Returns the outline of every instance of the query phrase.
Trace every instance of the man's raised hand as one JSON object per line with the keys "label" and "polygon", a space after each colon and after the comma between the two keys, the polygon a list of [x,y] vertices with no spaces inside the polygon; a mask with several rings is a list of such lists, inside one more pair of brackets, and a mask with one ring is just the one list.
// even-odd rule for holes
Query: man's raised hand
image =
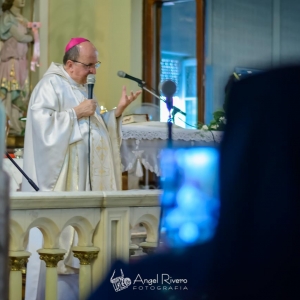
{"label": "man's raised hand", "polygon": [[117,117],[121,116],[123,112],[129,104],[133,102],[142,92],[142,90],[140,90],[134,93],[131,91],[130,95],[127,95],[126,86],[123,86],[122,90],[122,94],[118,105],[115,111],[115,116]]}

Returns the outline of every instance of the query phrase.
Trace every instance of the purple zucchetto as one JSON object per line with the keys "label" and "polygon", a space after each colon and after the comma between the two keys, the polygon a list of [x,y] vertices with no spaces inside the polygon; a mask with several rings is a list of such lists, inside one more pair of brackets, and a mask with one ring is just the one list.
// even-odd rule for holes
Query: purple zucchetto
{"label": "purple zucchetto", "polygon": [[86,41],[90,41],[89,40],[81,37],[77,37],[75,38],[71,38],[71,39],[68,44],[67,44],[65,48],[65,52],[69,51],[71,48]]}

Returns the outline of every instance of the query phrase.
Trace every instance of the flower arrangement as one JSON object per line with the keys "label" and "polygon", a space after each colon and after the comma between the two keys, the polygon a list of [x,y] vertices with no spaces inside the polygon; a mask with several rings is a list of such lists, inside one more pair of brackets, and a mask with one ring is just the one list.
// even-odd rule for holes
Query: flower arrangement
{"label": "flower arrangement", "polygon": [[223,110],[218,110],[213,113],[213,119],[210,123],[206,125],[206,124],[199,123],[197,127],[198,129],[205,130],[224,131],[227,120],[226,121],[225,111]]}

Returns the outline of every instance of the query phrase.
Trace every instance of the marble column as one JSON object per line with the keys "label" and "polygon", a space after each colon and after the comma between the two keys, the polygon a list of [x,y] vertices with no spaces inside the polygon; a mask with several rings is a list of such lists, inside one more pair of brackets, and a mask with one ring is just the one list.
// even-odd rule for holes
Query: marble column
{"label": "marble column", "polygon": [[29,257],[32,253],[25,251],[10,251],[9,254],[10,278],[9,276],[9,299],[12,300],[22,300],[22,269],[27,262]]}
{"label": "marble column", "polygon": [[66,253],[66,250],[60,249],[41,249],[37,251],[40,255],[40,259],[45,261],[46,265],[46,277],[45,300],[57,300],[57,281],[58,277],[57,272],[57,263],[64,258],[64,254]]}
{"label": "marble column", "polygon": [[91,294],[92,290],[92,279],[91,262],[96,258],[97,258],[99,250],[101,250],[97,247],[81,247],[77,246],[72,248],[73,254],[74,252],[74,257],[78,258],[80,262],[79,283],[79,299],[81,300],[85,300]]}

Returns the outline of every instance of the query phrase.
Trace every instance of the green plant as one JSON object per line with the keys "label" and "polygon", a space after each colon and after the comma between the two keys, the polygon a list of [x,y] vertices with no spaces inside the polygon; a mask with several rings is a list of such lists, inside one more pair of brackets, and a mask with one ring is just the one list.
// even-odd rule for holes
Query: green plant
{"label": "green plant", "polygon": [[227,119],[226,121],[225,111],[223,110],[218,110],[213,113],[213,120],[208,124],[199,123],[197,126],[198,129],[206,130],[223,131],[224,131],[226,123]]}

